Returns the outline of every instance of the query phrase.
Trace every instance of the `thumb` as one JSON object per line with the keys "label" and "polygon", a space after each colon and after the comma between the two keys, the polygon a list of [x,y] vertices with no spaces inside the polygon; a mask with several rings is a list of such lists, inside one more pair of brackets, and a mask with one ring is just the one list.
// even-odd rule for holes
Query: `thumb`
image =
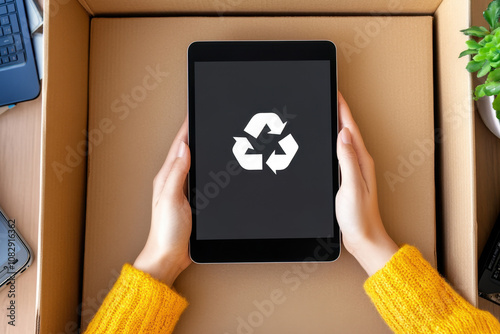
{"label": "thumb", "polygon": [[174,161],[167,177],[163,191],[169,196],[184,196],[184,184],[188,173],[190,168],[190,153],[189,148],[185,142],[181,141],[179,147],[177,157]]}
{"label": "thumb", "polygon": [[337,139],[337,154],[339,161],[341,171],[342,183],[342,187],[345,184],[349,186],[355,186],[364,183],[359,164],[358,158],[356,153],[352,145],[352,137],[350,132],[348,128],[344,127],[340,132]]}

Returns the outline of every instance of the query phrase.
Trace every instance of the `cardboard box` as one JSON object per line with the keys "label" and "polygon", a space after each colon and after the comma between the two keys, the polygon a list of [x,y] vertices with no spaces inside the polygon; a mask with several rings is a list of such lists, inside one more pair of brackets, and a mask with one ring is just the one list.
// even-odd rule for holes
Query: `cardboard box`
{"label": "cardboard box", "polygon": [[[387,229],[396,241],[416,244],[432,264],[440,261],[442,271],[454,287],[475,305],[477,301],[475,130],[470,75],[464,70],[467,60],[457,58],[467,38],[457,31],[470,25],[470,6],[467,0],[389,1],[265,1],[147,1],[88,1],[48,0],[46,6],[46,53],[43,120],[40,279],[38,295],[41,333],[74,333],[81,318],[84,326],[96,310],[116,278],[123,263],[133,261],[145,241],[149,227],[152,181],[186,112],[186,47],[193,40],[214,39],[331,39],[339,48],[339,87],[348,101],[376,163],[381,211]],[[299,280],[293,265],[192,265],[179,279],[175,287],[192,302],[176,329],[178,333],[208,332],[234,333],[259,310],[258,305],[276,289],[286,291],[286,301],[250,330],[257,332],[365,332],[380,333],[389,331],[363,292],[361,285],[366,276],[352,257],[344,251],[339,261],[307,268]],[[432,144],[435,138],[438,145],[435,164]],[[436,211],[439,249],[436,254]],[[292,291],[288,281],[300,284]],[[437,186],[435,207],[434,179]]]}

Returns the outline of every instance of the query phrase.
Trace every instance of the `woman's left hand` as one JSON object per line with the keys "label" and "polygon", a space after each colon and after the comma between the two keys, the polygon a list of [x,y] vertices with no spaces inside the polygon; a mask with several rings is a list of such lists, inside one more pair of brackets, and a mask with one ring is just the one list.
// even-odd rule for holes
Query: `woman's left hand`
{"label": "woman's left hand", "polygon": [[187,142],[187,119],[186,119],[173,142],[165,162],[156,176],[153,183],[152,220],[149,235],[145,246],[134,263],[134,267],[171,286],[179,274],[189,266],[192,262],[188,253],[188,248],[192,225],[191,207],[186,197],[184,184],[190,167],[190,151]]}

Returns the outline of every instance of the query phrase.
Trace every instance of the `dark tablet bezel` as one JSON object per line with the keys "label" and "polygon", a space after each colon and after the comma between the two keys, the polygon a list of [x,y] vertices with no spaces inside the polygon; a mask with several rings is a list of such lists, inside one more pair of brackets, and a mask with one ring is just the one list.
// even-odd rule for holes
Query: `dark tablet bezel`
{"label": "dark tablet bezel", "polygon": [[[192,223],[192,231],[190,241],[190,256],[195,263],[231,263],[254,262],[297,262],[308,261],[313,262],[333,261],[337,259],[340,254],[340,238],[339,227],[335,217],[333,222],[333,237],[329,238],[266,239],[212,240],[196,240],[196,204],[195,197],[191,195],[191,191],[196,188],[195,168],[196,162],[195,131],[195,118],[194,63],[200,61],[275,61],[298,60],[329,60],[331,73],[331,98],[332,114],[337,116],[337,80],[336,47],[332,42],[328,41],[203,41],[192,43],[188,49],[188,96],[189,144],[191,152],[191,169],[189,175],[189,200],[193,210]],[[332,117],[332,155],[336,161],[336,142],[338,126],[338,117]],[[333,170],[334,190],[338,190],[338,164],[334,163]],[[332,194],[332,205],[335,205],[335,194]]]}

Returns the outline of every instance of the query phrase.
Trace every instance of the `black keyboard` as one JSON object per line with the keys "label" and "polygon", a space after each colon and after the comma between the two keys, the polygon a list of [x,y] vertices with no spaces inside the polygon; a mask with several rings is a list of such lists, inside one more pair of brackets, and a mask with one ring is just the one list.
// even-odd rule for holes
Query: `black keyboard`
{"label": "black keyboard", "polygon": [[13,0],[0,0],[0,69],[5,67],[23,63],[25,62],[25,54],[23,45],[18,13],[15,1]]}

